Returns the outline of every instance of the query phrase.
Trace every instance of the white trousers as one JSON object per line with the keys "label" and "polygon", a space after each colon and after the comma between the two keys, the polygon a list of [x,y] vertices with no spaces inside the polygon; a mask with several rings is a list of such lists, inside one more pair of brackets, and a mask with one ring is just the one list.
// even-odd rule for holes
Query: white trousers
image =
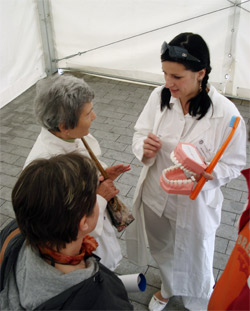
{"label": "white trousers", "polygon": [[[154,259],[159,267],[162,282],[161,287],[161,294],[165,299],[169,298],[173,296],[179,296],[179,293],[173,291],[173,272],[175,237],[176,226],[176,222],[167,218],[164,214],[160,217],[155,213],[144,203],[143,204],[145,223],[149,246],[151,254]],[[203,298],[182,296],[182,300],[185,307],[190,310],[198,310],[203,311],[207,309],[208,300]]]}

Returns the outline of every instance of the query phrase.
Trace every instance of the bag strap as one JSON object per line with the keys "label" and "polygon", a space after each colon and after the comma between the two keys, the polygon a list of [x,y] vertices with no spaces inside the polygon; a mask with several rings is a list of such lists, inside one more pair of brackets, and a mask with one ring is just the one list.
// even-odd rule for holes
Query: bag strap
{"label": "bag strap", "polygon": [[81,138],[82,141],[84,145],[89,153],[89,154],[95,163],[101,173],[104,178],[104,179],[108,179],[108,175],[106,171],[104,169],[101,164],[98,160],[97,158],[88,144],[84,138]]}
{"label": "bag strap", "polygon": [[0,264],[1,266],[4,257],[5,251],[8,245],[12,238],[16,236],[16,235],[20,233],[20,229],[18,228],[17,228],[9,234],[5,240],[2,247],[0,254]]}
{"label": "bag strap", "polygon": [[[81,139],[84,145],[89,153],[89,154],[95,163],[101,173],[104,178],[104,179],[108,179],[108,175],[106,171],[104,169],[101,164],[98,160],[97,158],[88,144],[84,138],[82,137]],[[116,196],[111,199],[108,201],[112,201],[117,202],[118,198]]]}

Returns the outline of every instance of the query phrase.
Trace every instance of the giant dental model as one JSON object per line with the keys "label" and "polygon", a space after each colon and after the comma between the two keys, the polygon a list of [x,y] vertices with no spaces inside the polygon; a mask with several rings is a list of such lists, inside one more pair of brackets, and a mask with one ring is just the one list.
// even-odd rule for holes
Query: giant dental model
{"label": "giant dental model", "polygon": [[171,160],[175,165],[163,170],[160,179],[160,184],[164,191],[168,193],[190,195],[192,191],[195,180],[194,175],[200,174],[205,170],[207,166],[195,146],[189,143],[182,143],[180,142],[170,156]]}

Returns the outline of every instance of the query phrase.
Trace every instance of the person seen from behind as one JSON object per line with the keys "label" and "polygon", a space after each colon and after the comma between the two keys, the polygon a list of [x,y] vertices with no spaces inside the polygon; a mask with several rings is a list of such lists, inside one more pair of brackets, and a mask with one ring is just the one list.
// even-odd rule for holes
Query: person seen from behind
{"label": "person seen from behind", "polygon": [[21,230],[7,243],[1,265],[1,277],[0,304],[1,310],[132,310],[133,308],[128,299],[127,293],[120,279],[111,271],[100,263],[98,257],[91,253],[99,246],[95,239],[89,235],[94,229],[98,219],[99,211],[96,193],[98,182],[97,170],[92,160],[82,155],[74,153],[64,155],[60,155],[46,159],[39,159],[32,162],[23,170],[12,191],[12,202],[16,218],[4,228],[0,235],[1,248],[17,227]]}

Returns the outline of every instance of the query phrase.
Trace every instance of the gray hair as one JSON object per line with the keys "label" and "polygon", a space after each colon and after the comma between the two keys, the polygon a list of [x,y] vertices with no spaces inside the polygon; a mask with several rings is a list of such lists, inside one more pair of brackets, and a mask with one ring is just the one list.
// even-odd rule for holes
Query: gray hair
{"label": "gray hair", "polygon": [[59,131],[59,124],[63,123],[66,129],[72,129],[77,126],[82,109],[86,103],[90,103],[94,97],[94,92],[83,79],[77,78],[71,75],[61,75],[45,79],[37,83],[37,94],[35,100],[35,113],[38,121],[41,125],[49,130]]}

